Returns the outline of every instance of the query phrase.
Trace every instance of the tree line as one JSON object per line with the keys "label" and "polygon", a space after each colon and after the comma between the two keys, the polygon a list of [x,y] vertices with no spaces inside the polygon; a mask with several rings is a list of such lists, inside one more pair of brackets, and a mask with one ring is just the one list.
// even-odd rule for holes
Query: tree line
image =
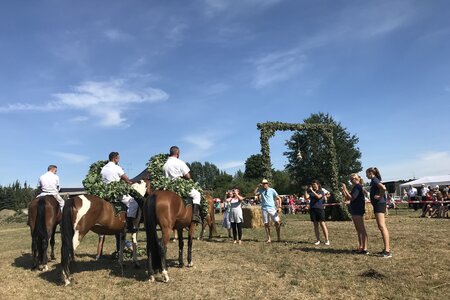
{"label": "tree line", "polygon": [[[272,179],[271,186],[276,189],[279,194],[299,194],[303,192],[303,186],[310,184],[313,179],[318,179],[325,188],[330,186],[331,173],[326,164],[327,156],[323,138],[318,131],[310,130],[303,130],[292,134],[291,138],[285,142],[288,150],[283,153],[287,158],[288,162],[283,170],[272,170]],[[213,197],[223,198],[227,190],[234,188],[239,188],[242,194],[248,197],[252,196],[255,188],[262,179],[263,170],[262,158],[261,154],[254,154],[246,159],[244,171],[239,170],[233,175],[226,173],[210,162],[203,163],[196,161],[188,163],[193,180],[199,183],[203,189],[209,191]],[[336,149],[339,181],[348,183],[350,173],[357,173],[362,170],[361,153],[357,147],[358,137],[349,133],[340,123],[335,121],[329,114],[317,113],[304,120],[304,124],[321,124],[334,125],[333,136]],[[6,187],[0,187],[0,209],[8,208],[17,210],[26,207],[28,203],[34,194],[34,189],[26,184],[22,185],[18,181]]]}

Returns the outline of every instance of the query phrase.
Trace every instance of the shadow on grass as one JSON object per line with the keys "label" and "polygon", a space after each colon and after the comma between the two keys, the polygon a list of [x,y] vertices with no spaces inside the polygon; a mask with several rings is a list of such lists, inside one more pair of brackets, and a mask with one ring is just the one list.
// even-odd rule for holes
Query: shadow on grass
{"label": "shadow on grass", "polygon": [[[133,279],[139,281],[147,281],[148,277],[146,273],[146,260],[139,260],[140,268],[136,268],[131,261],[126,261],[123,266],[123,277],[122,275],[120,266],[117,260],[105,259],[97,261],[77,261],[72,264],[72,273],[75,285],[78,277],[85,276],[96,276],[88,273],[93,271],[110,270],[109,276],[119,277],[127,279]],[[62,285],[62,269],[61,264],[56,264],[49,271],[40,273],[39,277],[47,281],[56,285]]]}
{"label": "shadow on grass", "polygon": [[352,250],[346,249],[342,249],[326,248],[306,247],[294,247],[296,248],[292,248],[291,251],[313,252],[327,253],[336,254],[353,254]]}
{"label": "shadow on grass", "polygon": [[25,253],[18,257],[17,257],[11,265],[18,268],[27,269],[31,270],[33,263],[33,258],[31,254],[29,253]]}

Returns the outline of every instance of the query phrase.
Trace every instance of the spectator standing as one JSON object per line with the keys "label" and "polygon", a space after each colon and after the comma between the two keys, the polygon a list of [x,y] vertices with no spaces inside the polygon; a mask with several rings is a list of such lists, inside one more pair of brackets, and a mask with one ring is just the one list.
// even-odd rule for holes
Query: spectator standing
{"label": "spectator standing", "polygon": [[415,203],[416,200],[417,202],[417,189],[411,185],[409,185],[409,187],[407,191],[408,196],[408,200],[413,203],[412,204],[412,205],[415,211],[416,210],[418,209],[418,203]]}
{"label": "spectator standing", "polygon": [[263,221],[267,238],[266,242],[271,243],[270,227],[269,220],[269,216],[275,224],[277,235],[277,241],[280,242],[280,219],[279,214],[281,211],[281,199],[275,189],[269,187],[269,180],[263,179],[261,183],[254,191],[255,195],[260,197]]}
{"label": "spectator standing", "polygon": [[387,258],[393,257],[390,250],[390,239],[388,230],[385,223],[386,204],[386,200],[385,195],[386,188],[381,182],[381,176],[379,170],[375,167],[366,169],[366,174],[367,178],[371,180],[370,187],[370,198],[372,206],[374,211],[377,224],[379,229],[381,233],[384,244],[384,249],[382,252],[378,253],[380,257]]}
{"label": "spectator standing", "polygon": [[357,232],[358,240],[358,247],[355,253],[360,254],[369,254],[368,250],[368,238],[365,227],[364,223],[365,205],[365,199],[362,184],[363,186],[363,181],[361,177],[357,174],[351,174],[350,179],[353,186],[351,192],[348,191],[346,185],[342,184],[341,190],[346,200],[350,200],[350,211],[355,228]]}
{"label": "spectator standing", "polygon": [[239,190],[235,188],[232,192],[232,197],[230,201],[230,205],[231,209],[229,216],[230,221],[233,234],[233,243],[237,243],[241,244],[242,242],[242,227],[243,219],[242,202],[244,199],[244,197],[240,195]]}
{"label": "spectator standing", "polygon": [[321,243],[320,238],[319,225],[323,232],[325,240],[325,245],[330,245],[329,237],[328,232],[325,221],[325,213],[323,203],[324,193],[318,180],[313,180],[312,183],[305,192],[305,198],[310,200],[310,218],[313,223],[316,240],[315,245],[319,245]]}
{"label": "spectator standing", "polygon": [[227,229],[228,233],[228,237],[231,238],[231,225],[229,217],[231,210],[231,204],[230,204],[232,197],[232,193],[231,191],[227,191],[224,202],[224,216],[222,224],[222,227]]}

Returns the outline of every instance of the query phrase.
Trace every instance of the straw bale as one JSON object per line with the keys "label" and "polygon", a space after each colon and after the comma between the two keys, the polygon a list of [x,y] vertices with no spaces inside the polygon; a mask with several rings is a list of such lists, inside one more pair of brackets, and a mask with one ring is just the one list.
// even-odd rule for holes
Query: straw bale
{"label": "straw bale", "polygon": [[246,228],[259,228],[263,226],[261,210],[261,206],[250,206],[246,207],[243,207],[243,227]]}

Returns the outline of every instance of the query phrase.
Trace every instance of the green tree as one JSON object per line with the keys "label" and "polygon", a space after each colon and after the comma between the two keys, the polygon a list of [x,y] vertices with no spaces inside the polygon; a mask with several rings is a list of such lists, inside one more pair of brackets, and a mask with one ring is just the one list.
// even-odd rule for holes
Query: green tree
{"label": "green tree", "polygon": [[263,166],[262,155],[260,154],[254,154],[256,155],[252,155],[248,158],[247,159],[245,163],[245,168],[244,177],[247,179],[259,179],[263,177],[263,173],[264,171]]}
{"label": "green tree", "polygon": [[[313,179],[317,179],[325,186],[330,186],[330,182],[331,174],[328,163],[328,156],[326,150],[327,146],[322,135],[317,130],[303,130],[305,131],[295,132],[290,139],[285,143],[290,150],[283,153],[288,157],[288,162],[286,168],[296,183],[301,186],[310,183]],[[360,159],[362,155],[357,146],[359,140],[356,135],[352,135],[342,126],[340,122],[336,122],[329,114],[320,113],[313,114],[308,118],[304,120],[304,124],[323,124],[334,125],[333,136],[336,149],[337,159],[338,178],[340,182],[347,180],[350,174],[360,172],[362,168]],[[299,150],[301,154],[301,160],[298,156]]]}
{"label": "green tree", "polygon": [[191,170],[191,176],[194,181],[199,183],[202,188],[206,190],[211,190],[215,188],[214,184],[216,176],[220,175],[220,171],[217,166],[211,163],[207,162],[203,164],[196,161],[189,164],[188,165]]}

